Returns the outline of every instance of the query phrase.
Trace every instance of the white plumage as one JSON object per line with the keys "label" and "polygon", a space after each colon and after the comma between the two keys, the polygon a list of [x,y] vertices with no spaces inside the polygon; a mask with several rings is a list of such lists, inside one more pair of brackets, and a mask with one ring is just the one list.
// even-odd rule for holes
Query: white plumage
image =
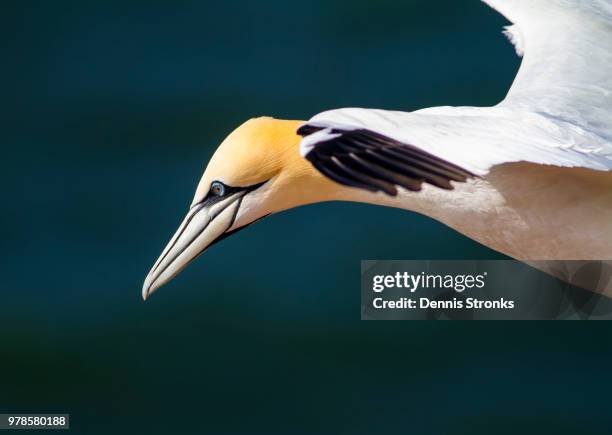
{"label": "white plumage", "polygon": [[314,116],[307,124],[327,128],[303,138],[300,151],[305,155],[325,139],[329,139],[330,129],[354,130],[364,128],[417,147],[479,175],[485,175],[497,164],[521,161],[565,167],[582,167],[602,171],[612,170],[612,0],[483,0],[515,23],[505,31],[520,53],[524,53],[523,61],[514,82],[505,99],[495,107],[437,107],[408,112],[352,108],[327,111]]}

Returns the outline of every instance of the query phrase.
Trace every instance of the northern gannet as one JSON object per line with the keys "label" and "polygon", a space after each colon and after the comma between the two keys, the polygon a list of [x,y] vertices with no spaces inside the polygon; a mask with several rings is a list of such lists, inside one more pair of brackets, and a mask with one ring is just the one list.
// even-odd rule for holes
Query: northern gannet
{"label": "northern gannet", "polygon": [[208,247],[256,221],[277,212],[312,203],[335,200],[364,202],[400,208],[425,214],[498,251],[520,260],[612,259],[612,51],[612,0],[483,0],[513,23],[505,32],[524,60],[504,101],[493,107],[437,107],[408,112],[354,108],[325,111],[306,121],[279,120],[266,117],[249,120],[230,134],[215,152],[200,181],[188,214],[147,276],[143,288],[144,299],[175,276]]}

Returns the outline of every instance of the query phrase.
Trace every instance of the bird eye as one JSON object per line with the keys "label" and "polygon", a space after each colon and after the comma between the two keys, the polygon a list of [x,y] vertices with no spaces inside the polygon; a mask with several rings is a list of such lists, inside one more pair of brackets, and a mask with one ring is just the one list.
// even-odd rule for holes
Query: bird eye
{"label": "bird eye", "polygon": [[210,192],[214,195],[217,196],[224,196],[226,191],[225,185],[220,182],[216,181],[211,184]]}

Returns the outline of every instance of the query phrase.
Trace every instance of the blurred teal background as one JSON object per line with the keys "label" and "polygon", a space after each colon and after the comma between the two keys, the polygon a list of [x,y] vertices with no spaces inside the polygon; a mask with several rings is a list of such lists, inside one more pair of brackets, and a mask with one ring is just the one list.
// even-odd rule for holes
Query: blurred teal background
{"label": "blurred teal background", "polygon": [[520,63],[500,31],[507,21],[478,1],[319,0],[307,2],[233,1],[120,2],[23,1],[2,3],[3,160],[2,267],[0,310],[0,412],[71,412],[73,434],[384,434],[409,433],[482,434],[499,433],[609,433],[610,325],[598,323],[360,322],[360,259],[482,259],[503,257],[424,217],[402,211],[355,204],[320,204],[275,215],[214,247],[144,304],[140,295],[143,278],[182,218],[207,160],[224,137],[247,118],[262,115],[304,120],[325,109],[353,106],[408,110],[437,105],[492,105],[504,97]]}

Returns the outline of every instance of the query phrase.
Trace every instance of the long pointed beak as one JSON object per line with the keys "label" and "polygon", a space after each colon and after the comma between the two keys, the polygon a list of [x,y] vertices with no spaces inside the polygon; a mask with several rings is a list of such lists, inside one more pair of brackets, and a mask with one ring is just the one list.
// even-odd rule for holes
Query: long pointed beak
{"label": "long pointed beak", "polygon": [[180,226],[148,274],[144,282],[142,293],[143,299],[147,299],[150,294],[171,280],[213,243],[221,237],[232,227],[243,197],[248,192],[242,191],[213,203],[203,203],[194,205],[190,210]]}

